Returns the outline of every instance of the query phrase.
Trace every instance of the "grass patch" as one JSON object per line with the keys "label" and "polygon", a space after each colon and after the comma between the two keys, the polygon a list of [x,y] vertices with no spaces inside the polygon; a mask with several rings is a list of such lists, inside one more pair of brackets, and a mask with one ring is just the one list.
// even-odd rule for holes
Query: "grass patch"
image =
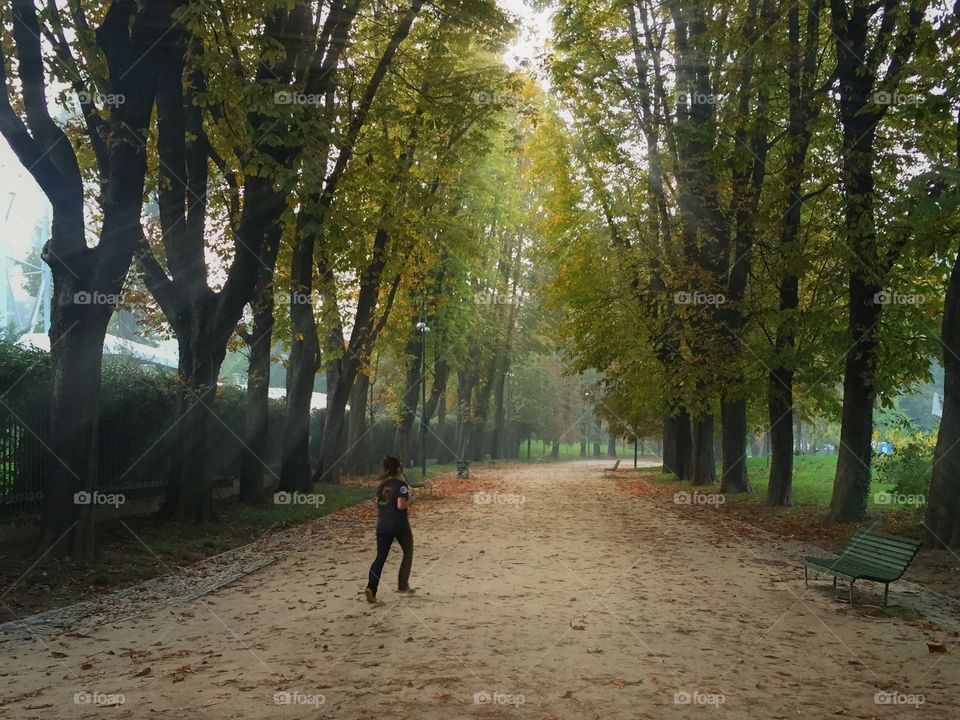
{"label": "grass patch", "polygon": [[256,540],[269,530],[276,531],[311,520],[372,498],[371,488],[355,484],[326,484],[314,486],[314,495],[323,495],[323,503],[277,504],[270,495],[262,503],[255,505],[238,504],[234,500],[218,506],[218,517],[215,521],[201,525],[163,522],[150,523],[150,518],[140,519],[149,524],[141,536],[140,550],[142,555],[181,562],[191,562],[224,552]]}
{"label": "grass patch", "polygon": [[315,492],[324,496],[323,504],[275,504],[271,494],[259,505],[242,505],[233,500],[218,502],[216,520],[201,524],[168,522],[153,516],[133,517],[101,523],[97,528],[99,555],[97,561],[84,569],[51,558],[33,567],[35,556],[30,553],[30,543],[12,543],[0,550],[0,582],[11,588],[5,602],[21,617],[77,602],[163,575],[180,566],[191,564],[258,540],[268,532],[275,532],[372,499],[373,492],[369,484],[347,483],[316,485]]}
{"label": "grass patch", "polygon": [[[752,493],[727,494],[718,510],[785,537],[809,540],[828,540],[842,541],[852,533],[854,526],[827,522],[826,515],[832,493],[837,460],[835,455],[794,457],[793,490],[794,506],[785,508],[767,507],[766,502],[770,459],[763,457],[747,458],[747,467]],[[894,490],[893,483],[885,483],[873,478],[868,499],[867,516],[859,526],[906,536],[920,538],[922,533],[923,508],[894,506],[876,502],[876,493]],[[673,475],[648,470],[641,475],[644,480],[661,489],[662,494],[682,490],[691,492],[694,488],[688,483],[680,483]],[[709,486],[697,486],[695,490],[700,493],[710,494],[719,493],[719,482]],[[718,479],[722,472],[718,463],[717,473]]]}

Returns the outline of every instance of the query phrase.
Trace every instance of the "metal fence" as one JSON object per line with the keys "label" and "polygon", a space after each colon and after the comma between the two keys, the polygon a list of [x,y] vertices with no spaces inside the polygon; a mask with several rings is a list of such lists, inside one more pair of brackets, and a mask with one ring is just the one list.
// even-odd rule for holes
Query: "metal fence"
{"label": "metal fence", "polygon": [[39,407],[17,411],[5,405],[0,405],[0,516],[36,513],[42,509],[42,492],[41,481],[44,456],[47,451],[44,446],[47,424],[46,408]]}
{"label": "metal fence", "polygon": [[[42,404],[23,411],[0,404],[0,518],[8,519],[41,513],[43,505],[43,477],[45,464],[50,456],[48,437],[48,410]],[[164,495],[171,468],[171,459],[176,451],[177,433],[168,427],[134,438],[115,423],[102,422],[99,430],[98,447],[99,489],[106,493],[122,493],[127,501],[150,500]],[[239,476],[243,442],[224,426],[212,427],[211,447],[217,450],[212,464],[217,485]]]}

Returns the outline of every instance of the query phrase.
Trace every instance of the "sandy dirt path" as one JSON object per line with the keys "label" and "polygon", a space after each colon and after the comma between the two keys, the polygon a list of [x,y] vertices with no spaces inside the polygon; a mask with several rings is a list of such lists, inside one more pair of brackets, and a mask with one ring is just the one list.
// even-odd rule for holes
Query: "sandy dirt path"
{"label": "sandy dirt path", "polygon": [[[393,592],[400,552],[393,547],[377,606],[368,605],[361,594],[374,546],[369,518],[317,525],[310,545],[191,604],[156,609],[129,620],[57,636],[7,639],[0,643],[0,718],[152,718],[176,720],[235,718],[556,718],[689,718],[719,715],[734,718],[960,718],[959,651],[952,630],[849,612],[824,581],[806,591],[797,562],[706,519],[689,519],[666,503],[630,496],[593,463],[525,466],[475,471],[487,493],[418,497],[413,523],[416,551],[412,581],[419,594],[403,599]],[[952,643],[950,653],[932,654],[930,643]]]}

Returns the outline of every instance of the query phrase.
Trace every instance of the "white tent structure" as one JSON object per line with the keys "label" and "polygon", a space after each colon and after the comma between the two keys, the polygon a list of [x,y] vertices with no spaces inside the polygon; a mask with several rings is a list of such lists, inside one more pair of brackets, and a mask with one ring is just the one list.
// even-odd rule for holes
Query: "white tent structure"
{"label": "white tent structure", "polygon": [[[326,408],[326,394],[323,393],[313,392],[311,397],[310,410],[318,410]],[[286,389],[282,388],[270,387],[268,390],[269,398],[272,399],[283,400],[286,396]]]}
{"label": "white tent structure", "polygon": [[[106,334],[104,344],[104,355],[128,355],[140,361],[176,369],[178,365],[178,354],[175,347],[164,346],[156,347],[120,338],[110,334]],[[29,333],[22,336],[16,343],[22,347],[31,347],[49,352],[50,346],[49,336],[44,333]]]}
{"label": "white tent structure", "polygon": [[[178,352],[175,342],[169,342],[161,346],[156,347],[120,338],[107,333],[104,344],[104,355],[127,355],[140,361],[174,369],[178,368]],[[29,333],[22,336],[16,343],[22,347],[31,347],[48,352],[50,347],[49,335],[43,333]],[[327,397],[325,393],[313,392],[310,405],[311,410],[326,409]],[[286,396],[286,388],[269,387],[268,392],[271,399],[283,400]]]}

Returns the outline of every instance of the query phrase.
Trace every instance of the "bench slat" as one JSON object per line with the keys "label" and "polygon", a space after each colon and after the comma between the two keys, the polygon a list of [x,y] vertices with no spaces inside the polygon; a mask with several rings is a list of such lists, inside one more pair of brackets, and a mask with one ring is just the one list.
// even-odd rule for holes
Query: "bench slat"
{"label": "bench slat", "polygon": [[850,584],[850,603],[853,604],[853,584],[858,578],[885,583],[884,605],[886,606],[889,583],[896,581],[902,576],[920,548],[922,542],[883,533],[876,533],[864,530],[857,530],[840,556],[833,558],[805,557],[804,562],[805,570],[811,566],[831,575],[849,580]]}
{"label": "bench slat", "polygon": [[879,572],[898,575],[903,573],[907,565],[893,565],[877,562],[867,559],[846,556],[841,560],[845,564],[851,567],[864,567]]}
{"label": "bench slat", "polygon": [[849,545],[841,554],[852,556],[861,557],[887,563],[900,564],[907,565],[912,559],[915,553],[892,553],[878,550],[865,544],[858,543]]}
{"label": "bench slat", "polygon": [[857,553],[888,561],[909,563],[915,555],[916,551],[903,552],[905,551],[891,551],[887,549],[882,549],[863,542],[849,545],[844,551],[846,553]]}
{"label": "bench slat", "polygon": [[853,539],[863,538],[868,539],[880,545],[896,548],[903,548],[913,550],[918,549],[923,545],[921,541],[910,538],[902,537],[879,532],[863,530],[857,530],[854,534]]}
{"label": "bench slat", "polygon": [[881,582],[891,582],[898,579],[903,573],[858,563],[840,561],[830,558],[805,558],[806,564],[819,567],[828,573],[849,578],[860,578],[873,580]]}
{"label": "bench slat", "polygon": [[844,551],[848,553],[855,552],[872,556],[884,560],[909,563],[915,555],[917,550],[906,550],[878,547],[868,540],[864,539],[860,539],[850,543]]}

